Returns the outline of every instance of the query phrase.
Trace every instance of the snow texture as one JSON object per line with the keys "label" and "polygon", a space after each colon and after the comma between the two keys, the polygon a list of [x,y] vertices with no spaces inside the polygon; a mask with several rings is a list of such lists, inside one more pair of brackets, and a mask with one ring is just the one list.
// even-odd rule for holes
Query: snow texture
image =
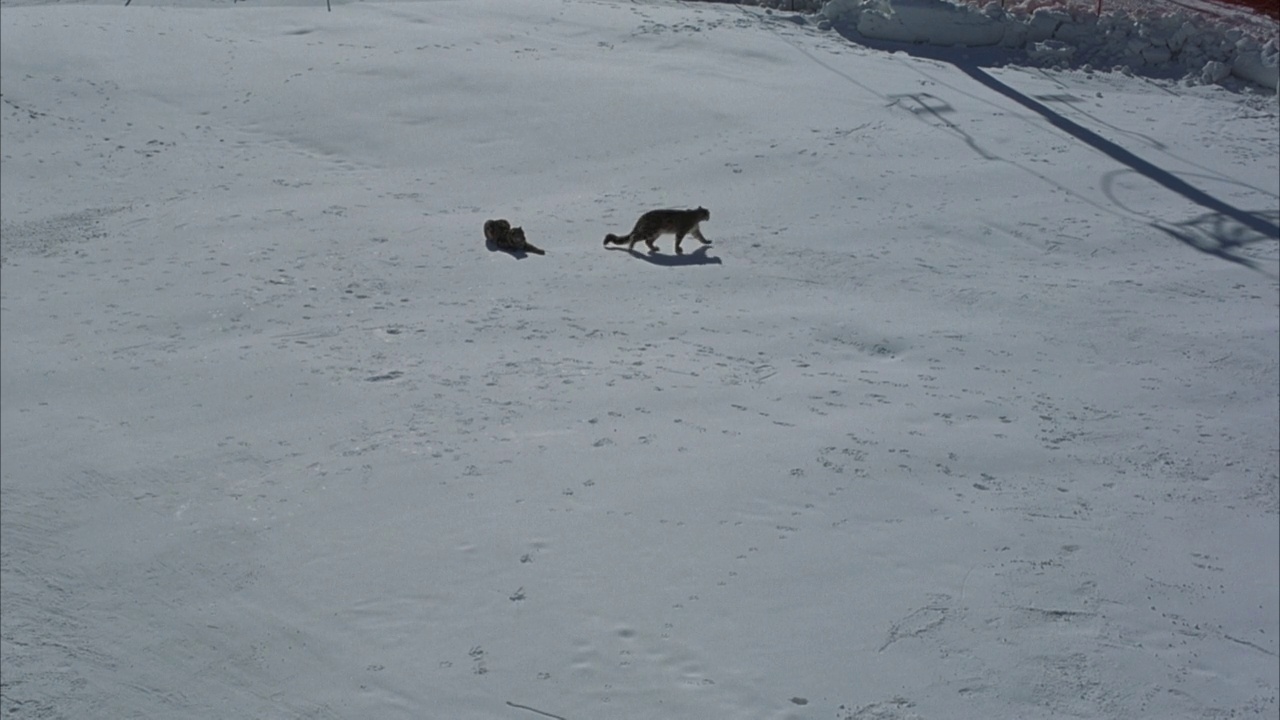
{"label": "snow texture", "polygon": [[[1280,635],[1280,285],[1280,129],[1274,92],[1229,76],[1238,56],[1208,70],[1222,85],[1077,64],[1096,42],[1055,30],[1033,40],[1062,66],[1024,65],[1007,47],[960,48],[865,39],[866,31],[937,42],[937,12],[895,6],[906,27],[862,8],[855,25],[730,5],[585,0],[280,3],[5,4],[0,19],[0,392],[0,716],[7,718],[565,718],[978,719],[982,718],[1277,718]],[[600,245],[650,208],[707,206],[709,246],[660,238],[656,254]],[[506,217],[548,254],[523,256],[485,248],[482,224]]]}
{"label": "snow texture", "polygon": [[1231,75],[1270,90],[1280,89],[1280,46],[1275,25],[1260,16],[1227,10],[1209,15],[1173,4],[1153,5],[1136,14],[1124,6],[1097,14],[1096,8],[1083,5],[1044,6],[1031,1],[1007,6],[993,1],[981,8],[939,0],[830,0],[821,11],[841,31],[871,40],[926,44],[939,47],[997,47],[1022,51],[1025,60],[1038,65],[1112,69],[1185,79],[1192,82],[1217,83]]}

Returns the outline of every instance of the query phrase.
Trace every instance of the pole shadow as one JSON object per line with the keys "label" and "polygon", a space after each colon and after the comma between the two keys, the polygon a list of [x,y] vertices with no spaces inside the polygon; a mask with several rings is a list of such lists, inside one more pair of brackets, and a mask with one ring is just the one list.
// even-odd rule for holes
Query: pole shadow
{"label": "pole shadow", "polygon": [[1063,116],[1042,103],[1006,85],[975,64],[956,61],[955,66],[975,81],[1038,114],[1054,127],[1171,191],[1262,236],[1259,240],[1280,239],[1280,226],[1262,213],[1254,213],[1237,208],[1195,187],[1180,178]]}
{"label": "pole shadow", "polygon": [[[1239,254],[1239,248],[1252,243],[1280,239],[1280,214],[1272,210],[1253,212],[1236,207],[1192,185],[1183,179],[1060,114],[1044,103],[1009,86],[990,74],[986,68],[1017,64],[1020,52],[1001,48],[953,48],[875,40],[864,37],[853,28],[836,26],[836,30],[850,42],[886,52],[903,52],[911,56],[951,65],[983,87],[1012,101],[1040,116],[1053,127],[1209,212],[1185,223],[1151,223],[1154,227],[1183,243],[1202,252],[1262,272],[1257,263]],[[946,127],[957,130],[957,124],[944,116],[938,108],[947,109],[945,102],[931,96],[889,96],[893,102],[911,101],[920,106],[912,111],[932,115]],[[972,139],[961,133],[969,145],[975,145]],[[986,152],[983,156],[993,160]]]}

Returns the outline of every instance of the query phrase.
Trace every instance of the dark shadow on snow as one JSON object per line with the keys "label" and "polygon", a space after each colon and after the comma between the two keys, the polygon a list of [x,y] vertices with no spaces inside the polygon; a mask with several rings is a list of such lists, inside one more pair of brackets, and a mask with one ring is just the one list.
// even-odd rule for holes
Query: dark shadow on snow
{"label": "dark shadow on snow", "polygon": [[[838,32],[853,43],[886,52],[903,52],[911,56],[953,65],[977,83],[1007,98],[1042,117],[1052,126],[1143,176],[1211,212],[1185,223],[1151,223],[1163,232],[1197,250],[1260,271],[1256,263],[1237,254],[1236,250],[1251,243],[1280,239],[1280,217],[1274,211],[1252,212],[1238,208],[1193,186],[1181,178],[1056,112],[1047,105],[1012,88],[991,75],[984,68],[1027,63],[1024,52],[997,48],[954,48],[876,40],[864,37],[853,28],[837,27]],[[905,95],[881,95],[894,103],[904,103],[905,108],[918,115],[927,115],[956,132],[985,159],[999,159],[982,149],[949,118],[950,106],[935,96],[917,93]],[[870,89],[850,76],[839,73],[861,88]]]}
{"label": "dark shadow on snow", "polygon": [[[1238,253],[1241,248],[1264,239],[1247,228],[1241,226],[1229,218],[1217,213],[1207,213],[1189,221],[1173,224],[1152,223],[1152,225],[1171,237],[1196,250],[1261,272],[1265,272],[1261,266],[1253,260]],[[1280,223],[1280,212],[1273,212],[1269,214]]]}
{"label": "dark shadow on snow", "polygon": [[516,259],[524,259],[528,257],[529,253],[519,250],[514,250],[497,246],[493,241],[486,239],[486,248],[492,252],[502,252]]}
{"label": "dark shadow on snow", "polygon": [[1053,126],[1153,181],[1193,202],[1262,236],[1257,240],[1280,239],[1280,226],[1261,213],[1252,213],[1235,207],[1191,185],[1182,179],[1057,113],[1047,106],[1009,87],[976,65],[965,63],[955,63],[956,67],[973,79],[988,88],[1039,114]]}
{"label": "dark shadow on snow", "polygon": [[707,256],[710,245],[703,245],[686,254],[670,255],[656,252],[644,253],[630,248],[615,246],[606,249],[626,252],[632,257],[655,265],[667,267],[674,267],[700,265],[718,265],[723,263],[719,257]]}

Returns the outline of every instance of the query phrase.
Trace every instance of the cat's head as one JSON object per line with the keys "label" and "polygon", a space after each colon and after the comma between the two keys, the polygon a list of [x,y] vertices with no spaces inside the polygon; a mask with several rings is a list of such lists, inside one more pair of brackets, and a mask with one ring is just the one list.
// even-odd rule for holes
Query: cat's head
{"label": "cat's head", "polygon": [[700,219],[700,221],[709,221],[710,217],[710,213],[709,210],[701,206],[699,206],[696,210],[697,215]]}

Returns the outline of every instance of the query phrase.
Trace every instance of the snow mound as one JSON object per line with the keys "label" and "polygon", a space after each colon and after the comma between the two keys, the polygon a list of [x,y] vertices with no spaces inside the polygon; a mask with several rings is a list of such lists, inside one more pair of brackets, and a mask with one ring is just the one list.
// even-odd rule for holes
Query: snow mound
{"label": "snow mound", "polygon": [[1035,64],[1121,70],[1179,77],[1193,83],[1216,83],[1233,76],[1271,90],[1280,90],[1280,47],[1275,36],[1263,38],[1198,14],[1179,12],[1132,15],[1121,10],[1099,15],[1080,7],[1003,7],[995,1],[981,8],[938,0],[830,0],[821,11],[834,26],[870,39],[951,47],[999,47],[1022,52]]}

